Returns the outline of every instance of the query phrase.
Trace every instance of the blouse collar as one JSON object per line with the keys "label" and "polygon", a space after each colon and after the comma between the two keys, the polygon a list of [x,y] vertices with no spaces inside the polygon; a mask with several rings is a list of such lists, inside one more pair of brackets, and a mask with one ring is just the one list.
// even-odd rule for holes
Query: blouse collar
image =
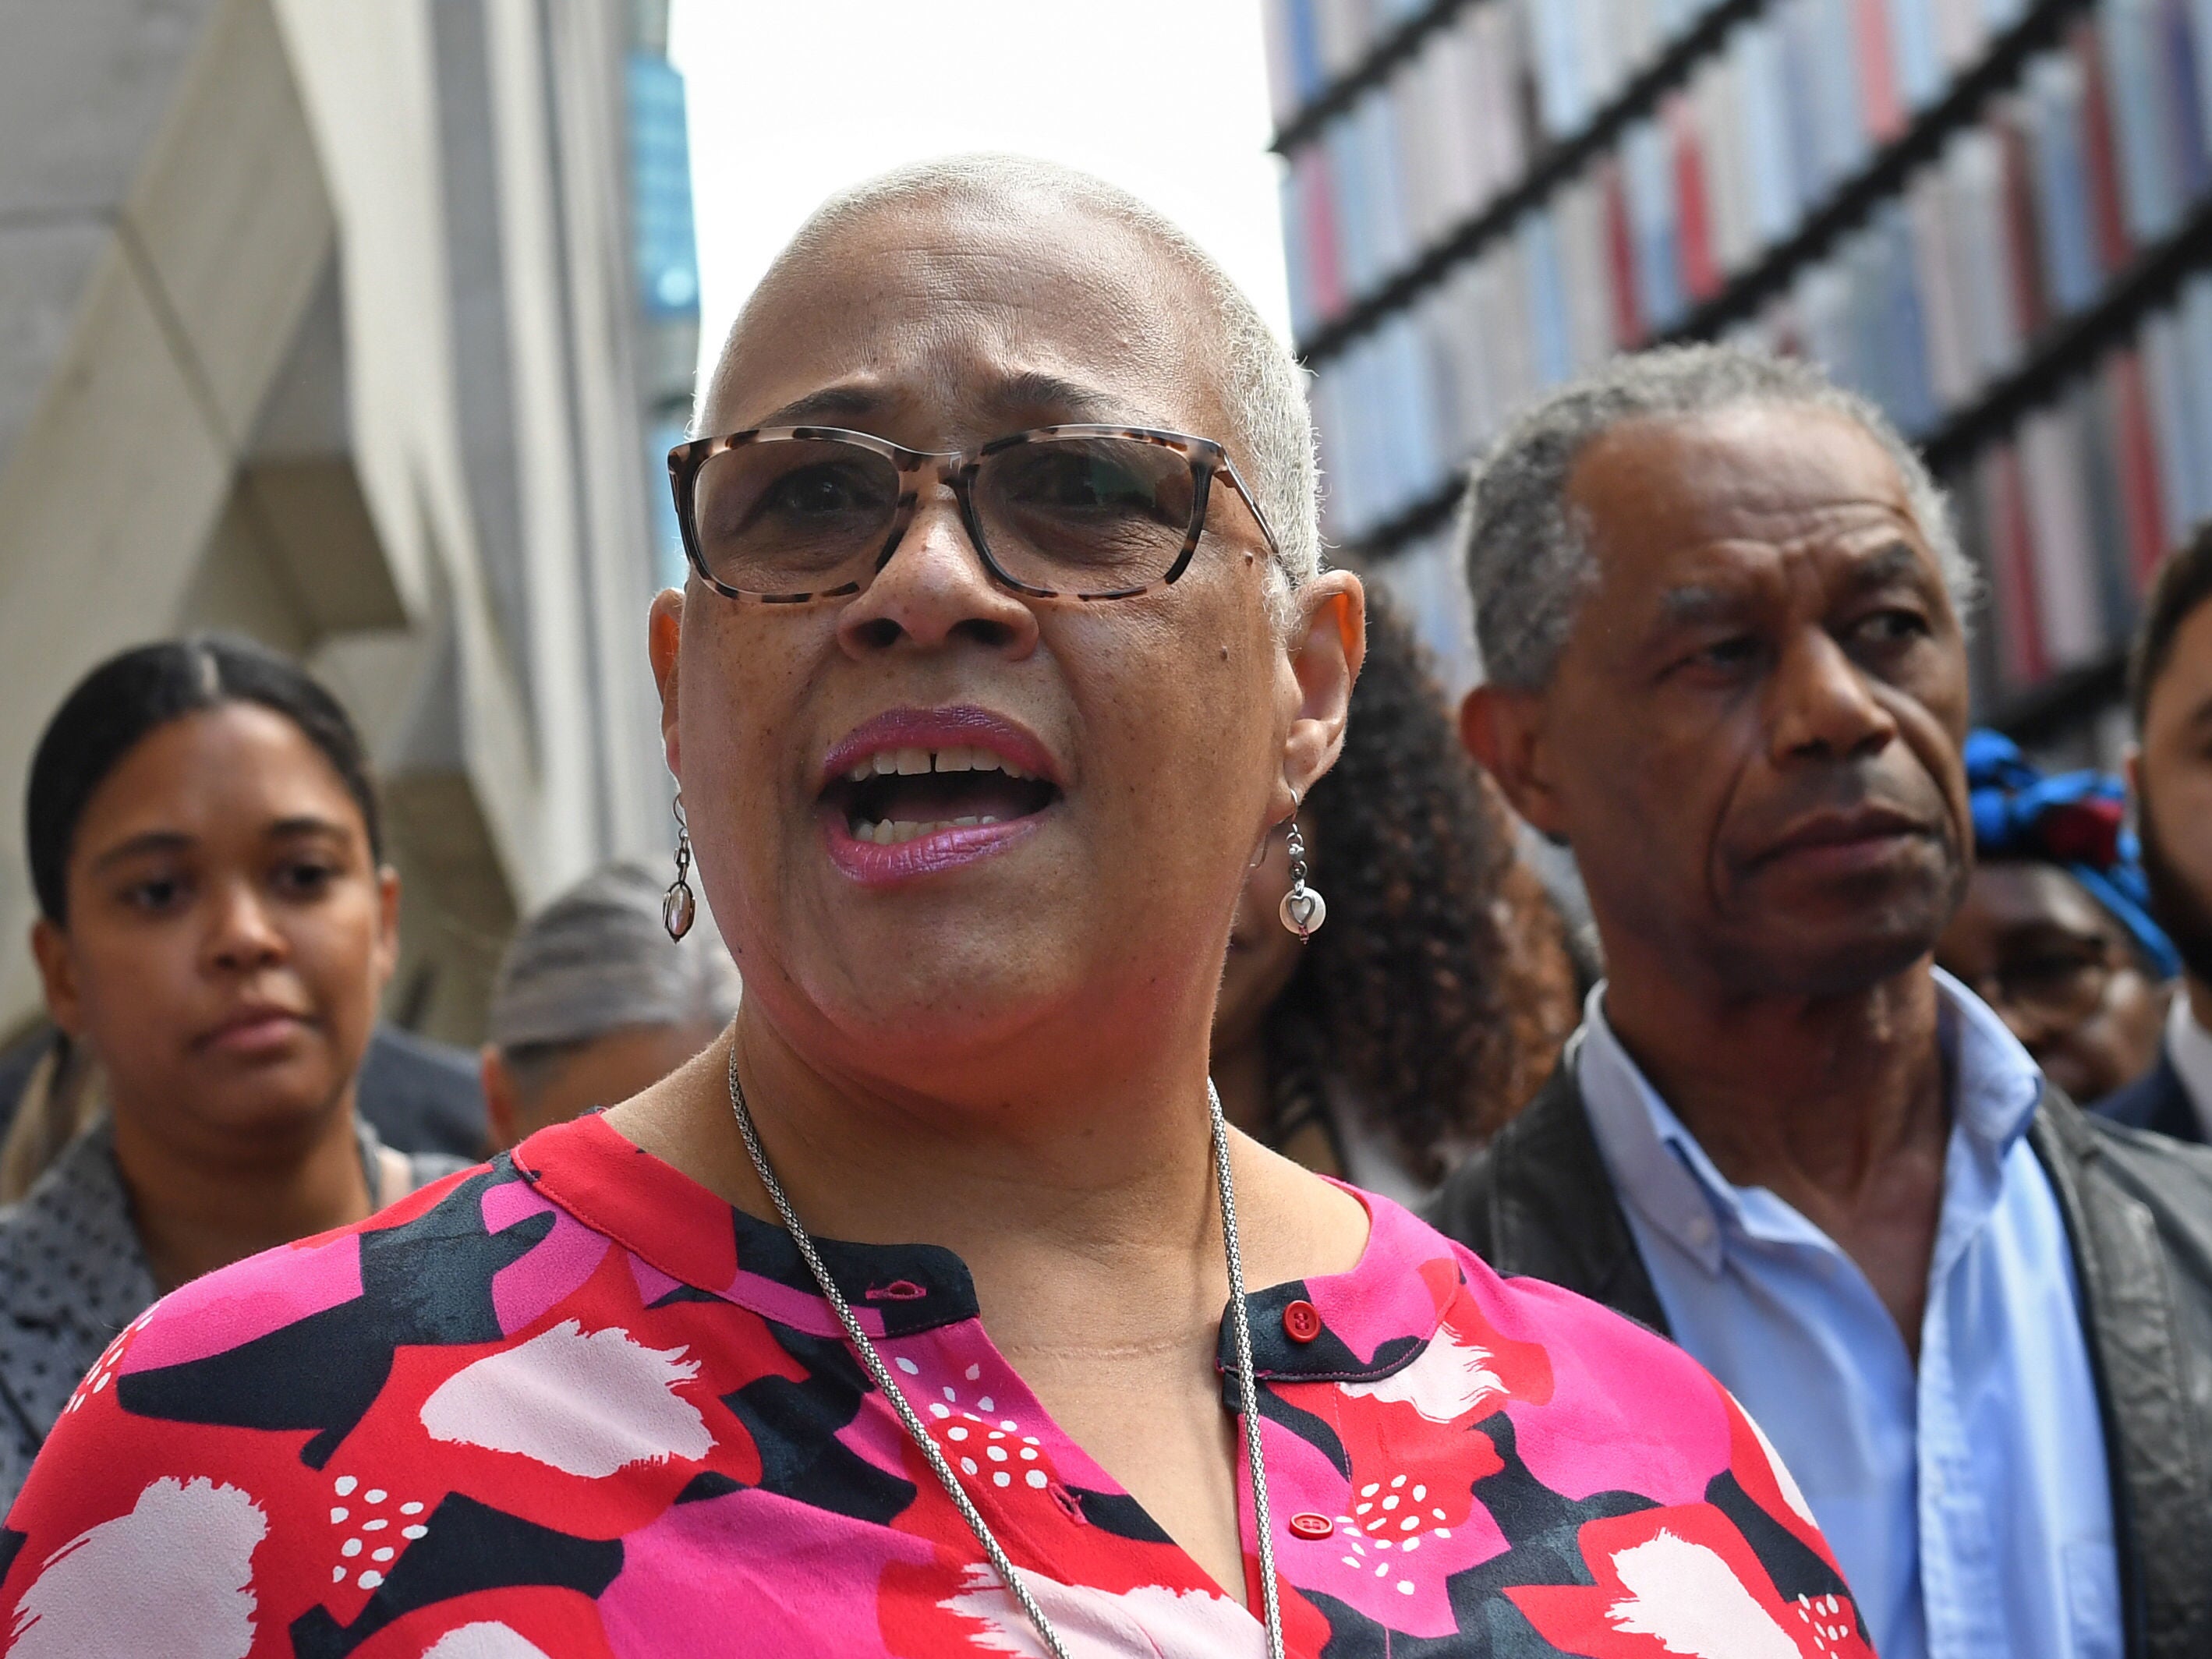
{"label": "blouse collar", "polygon": [[[515,1170],[544,1197],[629,1251],[668,1280],[662,1297],[688,1287],[787,1325],[828,1336],[838,1328],[785,1230],[746,1214],[592,1115],[538,1131],[511,1154]],[[1247,1296],[1255,1370],[1263,1378],[1288,1381],[1371,1381],[1407,1364],[1433,1336],[1458,1281],[1448,1246],[1413,1215],[1392,1201],[1334,1182],[1360,1202],[1370,1218],[1369,1242],[1350,1270],[1254,1290]],[[817,1237],[814,1242],[834,1281],[870,1335],[904,1335],[978,1317],[972,1277],[953,1252],[932,1244],[866,1245]],[[1233,1335],[1224,1318],[1218,1364],[1233,1369]]]}

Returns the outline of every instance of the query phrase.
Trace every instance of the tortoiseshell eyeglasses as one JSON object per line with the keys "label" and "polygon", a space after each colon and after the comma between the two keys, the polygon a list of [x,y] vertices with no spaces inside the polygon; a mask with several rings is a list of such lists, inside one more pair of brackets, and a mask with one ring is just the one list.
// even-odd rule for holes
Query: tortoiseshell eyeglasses
{"label": "tortoiseshell eyeglasses", "polygon": [[1176,580],[1188,566],[1205,528],[1212,482],[1218,476],[1250,511],[1272,554],[1278,550],[1273,531],[1220,445],[1206,439],[1163,430],[1084,424],[1045,427],[1000,437],[972,451],[917,452],[862,433],[820,426],[760,428],[684,443],[669,452],[670,476],[687,557],[703,581],[732,599],[789,605],[860,593],[893,556],[932,474],[951,488],[973,544],[994,581],[1016,592],[1037,599],[1122,599],[1152,592]]}

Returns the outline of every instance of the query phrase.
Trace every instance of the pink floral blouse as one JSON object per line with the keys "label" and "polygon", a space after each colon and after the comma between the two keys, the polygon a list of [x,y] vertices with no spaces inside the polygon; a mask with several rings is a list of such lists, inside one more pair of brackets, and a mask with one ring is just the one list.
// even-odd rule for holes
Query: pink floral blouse
{"label": "pink floral blouse", "polygon": [[[1042,1650],[892,1413],[865,1378],[787,1241],[589,1118],[538,1133],[514,1153],[432,1187],[362,1225],[271,1252],[193,1283],[131,1324],[71,1397],[0,1538],[8,1656],[487,1659],[1037,1654]],[[1504,1279],[1389,1201],[1368,1197],[1372,1240],[1353,1271],[1260,1291],[1251,1305],[1287,1641],[1295,1656],[1843,1656],[1867,1654],[1853,1602],[1803,1502],[1752,1423],[1698,1364],[1655,1335],[1565,1291]],[[963,1265],[943,1249],[823,1244],[823,1253],[908,1395],[1075,1653],[1204,1659],[1262,1653],[1261,1631],[1046,1413],[986,1336]]]}

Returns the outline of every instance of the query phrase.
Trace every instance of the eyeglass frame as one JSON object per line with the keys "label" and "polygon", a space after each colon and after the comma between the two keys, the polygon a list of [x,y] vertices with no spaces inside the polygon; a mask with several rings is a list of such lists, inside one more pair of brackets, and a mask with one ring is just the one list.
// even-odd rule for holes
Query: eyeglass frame
{"label": "eyeglass frame", "polygon": [[[866,591],[897,550],[920,506],[921,490],[905,487],[908,479],[934,466],[938,480],[951,489],[971,544],[994,584],[1024,597],[1044,600],[1116,601],[1139,598],[1164,590],[1185,573],[1205,532],[1213,478],[1222,477],[1251,514],[1273,557],[1281,560],[1281,547],[1267,518],[1222,445],[1212,440],[1166,429],[1104,424],[1070,423],[1033,428],[1000,436],[971,449],[939,452],[918,451],[858,430],[817,426],[766,427],[689,441],[669,450],[667,459],[678,526],[688,563],[703,582],[726,599],[743,603],[793,605],[851,597]],[[1183,455],[1192,472],[1192,518],[1182,544],[1166,574],[1137,587],[1094,593],[1072,593],[1019,582],[1006,572],[991,552],[973,499],[972,484],[984,459],[1008,449],[1044,440],[1087,438],[1134,439]],[[796,441],[844,442],[878,454],[891,461],[902,486],[882,546],[863,578],[836,587],[796,593],[760,593],[732,586],[709,571],[699,544],[693,495],[698,474],[713,457],[748,444]]]}
{"label": "eyeglass frame", "polygon": [[2000,964],[1973,981],[1971,988],[2002,1016],[2008,1010],[2047,1026],[2066,1026],[2088,1018],[2105,1007],[2120,975],[2132,966],[2141,968],[2128,945],[2109,936],[2074,933],[2068,942],[2084,948],[2071,972],[2079,976],[2083,991],[2066,1006],[2040,1004],[2032,994],[2023,997],[2005,981],[2018,975]]}

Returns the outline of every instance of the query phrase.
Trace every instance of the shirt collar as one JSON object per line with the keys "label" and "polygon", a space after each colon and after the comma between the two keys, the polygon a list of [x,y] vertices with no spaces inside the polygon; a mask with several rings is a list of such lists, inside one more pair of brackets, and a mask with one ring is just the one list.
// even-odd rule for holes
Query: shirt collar
{"label": "shirt collar", "polygon": [[[748,1215],[623,1137],[594,1114],[536,1133],[509,1154],[514,1170],[546,1198],[678,1284],[736,1304],[769,1319],[831,1334],[837,1331],[809,1270],[786,1231]],[[1435,1334],[1460,1279],[1447,1242],[1396,1203],[1345,1187],[1370,1212],[1369,1241],[1358,1261],[1347,1272],[1249,1291],[1247,1302],[1255,1374],[1265,1378],[1376,1380],[1407,1364]],[[972,1279],[954,1253],[931,1244],[858,1244],[817,1237],[814,1242],[833,1280],[871,1336],[908,1334],[979,1316]],[[1317,1334],[1293,1339],[1289,1310],[1304,1302],[1319,1316]],[[1224,1318],[1218,1358],[1224,1369],[1234,1366],[1233,1333]]]}
{"label": "shirt collar", "polygon": [[[678,1284],[743,1307],[765,1318],[832,1335],[839,1331],[807,1267],[786,1231],[747,1214],[623,1136],[595,1113],[538,1131],[507,1155],[514,1170],[549,1200]],[[817,1237],[812,1239],[832,1280],[870,1336],[907,1334],[978,1316],[972,1279],[957,1255],[935,1245],[863,1245]]]}
{"label": "shirt collar", "polygon": [[[1764,1190],[1739,1188],[1728,1181],[1627,1054],[1605,1018],[1602,981],[1588,996],[1583,1030],[1571,1061],[1599,1150],[1623,1200],[1705,1269],[1717,1276],[1730,1239],[1771,1233],[1774,1219],[1761,1200],[1776,1204]],[[1962,1140],[1990,1176],[1983,1184],[1993,1194],[1996,1167],[2028,1127],[2043,1093],[2043,1079],[2031,1055],[1990,1009],[1954,978],[1935,969],[1955,1144]]]}
{"label": "shirt collar", "polygon": [[1932,969],[1942,1005],[1942,1029],[1949,1068],[1950,1102],[1954,1126],[1977,1150],[1992,1159],[2001,1159],[2028,1129],[2045,1089],[2042,1073],[2031,1054],[1991,1009],[1957,979],[1939,968]]}
{"label": "shirt collar", "polygon": [[1727,1228],[1741,1226],[1743,1194],[1726,1180],[1642,1073],[1612,1030],[1603,1011],[1606,981],[1600,981],[1587,996],[1583,1026],[1570,1060],[1601,1157],[1621,1198],[1711,1274],[1720,1273],[1724,1252],[1723,1236]]}
{"label": "shirt collar", "polygon": [[[1247,1303],[1255,1376],[1275,1381],[1372,1382],[1403,1368],[1421,1352],[1441,1326],[1443,1311],[1455,1294],[1462,1275],[1445,1240],[1406,1209],[1387,1198],[1333,1182],[1366,1208],[1370,1224],[1368,1241],[1357,1263],[1344,1272],[1249,1291]],[[1232,1328],[1224,1317],[1216,1358],[1227,1387],[1236,1364]],[[1317,1334],[1293,1334],[1300,1327],[1290,1310],[1302,1302],[1317,1315]]]}

